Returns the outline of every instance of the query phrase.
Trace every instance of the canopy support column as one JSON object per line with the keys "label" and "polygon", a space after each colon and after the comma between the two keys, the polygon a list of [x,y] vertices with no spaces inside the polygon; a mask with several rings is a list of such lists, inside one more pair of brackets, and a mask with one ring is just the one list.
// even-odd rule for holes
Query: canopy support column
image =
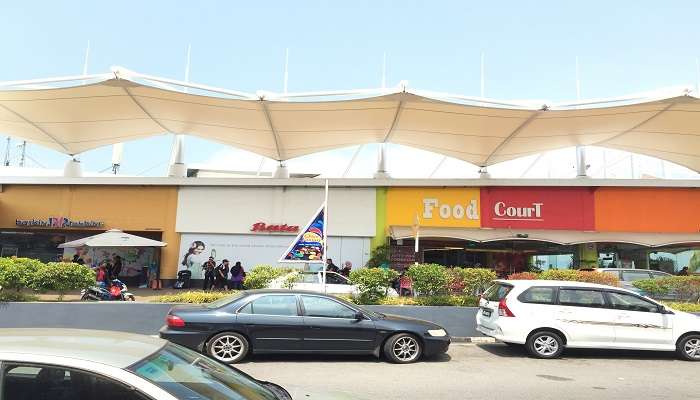
{"label": "canopy support column", "polygon": [[491,177],[491,176],[487,169],[487,166],[481,166],[479,169],[479,178],[482,179],[490,179]]}
{"label": "canopy support column", "polygon": [[576,146],[576,160],[577,178],[588,178],[587,171],[588,166],[586,163],[586,150],[585,146],[578,145],[580,146]]}
{"label": "canopy support column", "polygon": [[374,175],[374,179],[386,179],[391,178],[387,171],[386,164],[386,143],[381,143],[380,146],[378,156],[378,163],[377,170]]}
{"label": "canopy support column", "polygon": [[73,178],[77,178],[82,177],[82,168],[79,160],[77,156],[73,156],[71,159],[66,162],[64,169],[64,177]]}
{"label": "canopy support column", "polygon": [[286,179],[290,178],[290,174],[288,168],[285,163],[284,161],[280,161],[279,165],[278,165],[273,174],[273,178],[276,179]]}
{"label": "canopy support column", "polygon": [[171,162],[169,168],[168,177],[187,177],[187,169],[186,165],[184,161],[184,135],[179,134],[175,136],[172,151]]}

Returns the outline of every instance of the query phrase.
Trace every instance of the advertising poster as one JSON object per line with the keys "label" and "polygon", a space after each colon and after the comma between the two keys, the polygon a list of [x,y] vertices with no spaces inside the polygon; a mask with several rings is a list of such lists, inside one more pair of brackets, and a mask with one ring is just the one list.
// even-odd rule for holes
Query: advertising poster
{"label": "advertising poster", "polygon": [[303,229],[280,259],[279,262],[323,263],[325,260],[324,254],[325,250],[325,203],[318,211],[315,216],[305,228]]}

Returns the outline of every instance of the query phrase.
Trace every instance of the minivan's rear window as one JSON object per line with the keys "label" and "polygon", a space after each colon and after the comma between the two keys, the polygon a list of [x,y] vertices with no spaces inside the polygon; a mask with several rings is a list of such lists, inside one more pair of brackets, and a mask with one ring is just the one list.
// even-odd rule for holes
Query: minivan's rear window
{"label": "minivan's rear window", "polygon": [[505,298],[512,288],[513,286],[500,283],[497,283],[488,288],[484,294],[483,298],[489,301],[499,301]]}
{"label": "minivan's rear window", "polygon": [[531,287],[521,294],[518,298],[518,300],[524,303],[547,304],[553,304],[555,300],[556,294],[556,287]]}

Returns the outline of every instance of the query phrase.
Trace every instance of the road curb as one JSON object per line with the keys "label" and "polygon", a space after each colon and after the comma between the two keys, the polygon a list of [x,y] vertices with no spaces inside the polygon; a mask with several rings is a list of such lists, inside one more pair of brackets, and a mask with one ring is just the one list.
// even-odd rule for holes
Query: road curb
{"label": "road curb", "polygon": [[490,337],[453,337],[455,336],[451,337],[451,341],[455,343],[495,343],[495,339]]}

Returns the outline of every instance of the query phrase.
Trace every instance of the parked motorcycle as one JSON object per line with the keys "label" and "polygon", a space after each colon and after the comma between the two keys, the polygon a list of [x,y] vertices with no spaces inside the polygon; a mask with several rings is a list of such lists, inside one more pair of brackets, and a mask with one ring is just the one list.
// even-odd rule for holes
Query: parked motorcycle
{"label": "parked motorcycle", "polygon": [[111,286],[109,287],[103,282],[85,289],[81,290],[81,301],[135,301],[135,296],[129,292],[127,286],[118,279],[111,280]]}

